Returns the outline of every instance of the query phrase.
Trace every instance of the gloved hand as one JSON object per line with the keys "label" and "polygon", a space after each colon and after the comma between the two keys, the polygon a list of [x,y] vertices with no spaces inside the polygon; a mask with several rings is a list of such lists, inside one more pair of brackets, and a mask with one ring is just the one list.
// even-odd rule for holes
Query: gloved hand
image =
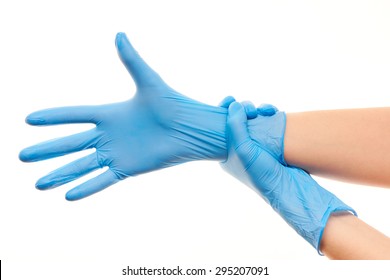
{"label": "gloved hand", "polygon": [[226,126],[228,156],[227,161],[220,163],[223,169],[238,179],[258,192],[284,219],[293,228],[314,247],[319,251],[320,242],[324,228],[330,215],[335,212],[344,211],[350,211],[356,215],[355,211],[344,203],[334,195],[321,187],[304,171],[298,168],[282,166],[274,157],[267,152],[255,141],[251,137],[249,133],[249,125],[245,111],[243,107],[240,103],[234,102],[228,107],[227,128]]}
{"label": "gloved hand", "polygon": [[[108,166],[109,170],[69,191],[66,195],[67,200],[77,200],[102,190],[119,181],[128,177],[189,161],[202,159],[221,160],[226,159],[226,143],[225,138],[226,108],[207,105],[191,99],[170,88],[142,59],[134,49],[123,33],[117,33],[116,44],[119,56],[136,83],[137,89],[135,96],[128,101],[100,106],[82,106],[47,109],[30,114],[26,119],[27,124],[40,126],[73,123],[94,123],[97,127],[85,132],[59,139],[49,141],[24,149],[18,157],[23,161],[30,162],[48,159],[91,148],[96,148],[96,152],[69,164],[50,173],[37,181],[36,188],[43,190],[53,188],[68,183],[97,169]],[[281,155],[284,129],[284,114],[277,114],[276,118],[268,117],[266,122],[257,117],[253,123],[252,138],[277,157]],[[258,111],[267,116],[275,114],[276,110],[269,106],[264,110],[257,109],[250,103],[246,103],[247,115],[256,118]]]}
{"label": "gloved hand", "polygon": [[[262,104],[256,109],[252,103],[248,101],[241,102],[245,110],[248,120],[248,130],[251,137],[261,148],[269,153],[282,164],[287,166],[284,157],[284,137],[286,126],[286,116],[284,112],[280,112],[276,107],[270,104]],[[228,96],[223,99],[219,105],[227,109],[231,103],[235,101],[234,97]]]}
{"label": "gloved hand", "polygon": [[132,46],[124,33],[118,33],[116,37],[116,46],[121,60],[135,81],[137,89],[135,96],[128,101],[112,104],[97,106],[83,106],[48,109],[32,113],[25,119],[28,124],[40,126],[73,123],[95,123],[96,127],[88,131],[70,136],[41,143],[23,150],[19,156],[22,161],[30,162],[43,160],[64,155],[85,149],[96,148],[96,152],[66,165],[50,173],[37,181],[36,188],[43,190],[59,186],[74,180],[101,167],[110,167],[107,171],[69,191],[66,195],[67,200],[77,200],[98,192],[119,181],[131,176],[193,160],[208,159],[221,160],[226,158],[225,127],[226,119],[226,109],[201,103],[182,95],[171,88],[145,63]]}

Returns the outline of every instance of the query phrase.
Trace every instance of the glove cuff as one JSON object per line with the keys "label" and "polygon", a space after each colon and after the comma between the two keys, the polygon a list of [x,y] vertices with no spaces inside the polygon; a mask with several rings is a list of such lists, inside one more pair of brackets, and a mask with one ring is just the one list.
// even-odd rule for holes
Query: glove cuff
{"label": "glove cuff", "polygon": [[347,205],[337,198],[335,197],[331,202],[332,207],[328,208],[328,211],[326,211],[323,217],[320,231],[318,235],[318,240],[316,240],[316,243],[312,244],[316,249],[319,255],[323,256],[324,255],[320,250],[320,246],[324,230],[331,215],[335,213],[345,212],[349,212],[355,216],[357,216],[357,214],[355,210]]}
{"label": "glove cuff", "polygon": [[330,215],[337,212],[350,212],[357,216],[355,210],[346,204],[330,192],[323,188],[304,171],[293,167],[288,167],[289,179],[282,183],[286,186],[283,190],[283,197],[278,193],[268,195],[269,201],[274,210],[278,212],[283,218],[292,228],[315,248],[320,255],[323,255],[320,251],[320,244],[323,233]]}

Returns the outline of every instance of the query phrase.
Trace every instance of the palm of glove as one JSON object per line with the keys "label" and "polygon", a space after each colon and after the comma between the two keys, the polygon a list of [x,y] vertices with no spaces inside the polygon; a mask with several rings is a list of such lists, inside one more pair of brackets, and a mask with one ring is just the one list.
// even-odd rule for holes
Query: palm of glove
{"label": "palm of glove", "polygon": [[[172,100],[166,99],[168,94],[174,96],[175,92],[156,87],[148,89],[150,96],[141,90],[131,100],[124,102],[105,106],[99,113],[99,122],[93,132],[94,146],[96,149],[96,156],[100,166],[109,166],[111,171],[120,179],[165,167],[184,161],[173,157],[178,156],[184,153],[184,149],[180,144],[174,147],[178,132],[172,129],[174,126],[169,123],[176,119],[175,114],[179,114],[173,108],[178,109],[176,104],[167,104],[174,103]],[[164,108],[172,108],[166,111]]]}
{"label": "palm of glove", "polygon": [[[69,191],[65,197],[69,200],[75,200],[83,198],[99,191],[127,177],[197,159],[213,158],[217,159],[222,157],[225,152],[225,139],[223,132],[225,109],[209,106],[190,99],[178,93],[172,89],[144,62],[131,45],[124,34],[118,33],[116,40],[116,44],[120,58],[132,76],[137,86],[137,91],[134,97],[128,101],[112,104],[97,106],[85,106],[58,108],[43,110],[30,114],[26,120],[31,125],[49,125],[69,123],[95,123],[96,127],[88,131],[63,138],[48,141],[25,149],[20,153],[20,159],[24,161],[35,161],[47,159],[90,148],[96,148],[96,152],[89,155],[56,170],[39,180],[36,185],[38,189],[48,189],[62,185],[78,178],[94,170],[105,166],[110,167],[107,171]],[[218,132],[208,130],[210,122],[209,114],[216,114],[221,116]]]}

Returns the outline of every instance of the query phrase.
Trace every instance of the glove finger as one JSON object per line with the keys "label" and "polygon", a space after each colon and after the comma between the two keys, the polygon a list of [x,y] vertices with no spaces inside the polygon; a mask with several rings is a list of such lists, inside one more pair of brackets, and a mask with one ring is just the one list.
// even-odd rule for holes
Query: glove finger
{"label": "glove finger", "polygon": [[54,139],[26,148],[20,152],[19,157],[21,161],[27,162],[31,162],[43,160],[56,157],[62,156],[66,154],[75,152],[94,147],[97,141],[97,134],[95,128],[84,132],[61,138]]}
{"label": "glove finger", "polygon": [[262,116],[271,116],[275,114],[279,110],[276,107],[270,104],[261,104],[257,109],[257,114],[261,115]]}
{"label": "glove finger", "polygon": [[129,72],[134,80],[138,88],[154,86],[160,85],[164,83],[158,74],[142,59],[138,53],[133,47],[129,41],[125,33],[117,33],[115,43],[120,58],[122,62]]}
{"label": "glove finger", "polygon": [[235,98],[231,96],[229,96],[225,97],[219,104],[219,107],[228,108],[231,103],[235,101]]}
{"label": "glove finger", "polygon": [[48,125],[64,124],[71,123],[98,123],[97,117],[100,110],[100,106],[74,106],[72,107],[63,107],[46,109],[38,111],[32,113],[26,117],[26,123],[33,125],[41,126]]}
{"label": "glove finger", "polygon": [[67,200],[72,201],[78,200],[86,197],[96,193],[118,182],[119,181],[118,177],[114,173],[114,172],[109,169],[108,170],[94,178],[93,178],[74,188],[67,192],[66,197]]}
{"label": "glove finger", "polygon": [[248,119],[253,119],[257,117],[257,110],[253,103],[249,101],[243,101],[241,103],[245,110],[246,115]]}
{"label": "glove finger", "polygon": [[101,167],[98,162],[96,153],[94,153],[89,155],[72,162],[66,165],[51,172],[37,181],[36,186],[37,189],[44,190],[51,189],[62,185],[77,179]]}
{"label": "glove finger", "polygon": [[250,138],[247,127],[247,118],[244,107],[238,102],[233,102],[229,107],[228,111],[227,124],[227,132],[229,141],[231,141],[235,149],[239,147],[243,143],[251,139]]}

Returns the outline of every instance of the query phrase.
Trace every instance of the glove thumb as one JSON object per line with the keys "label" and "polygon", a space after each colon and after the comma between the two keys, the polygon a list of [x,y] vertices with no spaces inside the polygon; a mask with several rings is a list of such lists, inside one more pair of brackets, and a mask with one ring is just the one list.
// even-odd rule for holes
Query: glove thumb
{"label": "glove thumb", "polygon": [[145,62],[134,48],[128,39],[125,33],[120,32],[116,36],[115,43],[120,59],[131,75],[138,88],[147,87],[158,86],[164,84],[164,83],[158,74]]}
{"label": "glove thumb", "polygon": [[239,102],[234,102],[230,104],[228,109],[227,126],[227,134],[229,143],[235,150],[244,143],[251,140],[249,134],[247,127],[247,118],[246,113],[244,108]]}

